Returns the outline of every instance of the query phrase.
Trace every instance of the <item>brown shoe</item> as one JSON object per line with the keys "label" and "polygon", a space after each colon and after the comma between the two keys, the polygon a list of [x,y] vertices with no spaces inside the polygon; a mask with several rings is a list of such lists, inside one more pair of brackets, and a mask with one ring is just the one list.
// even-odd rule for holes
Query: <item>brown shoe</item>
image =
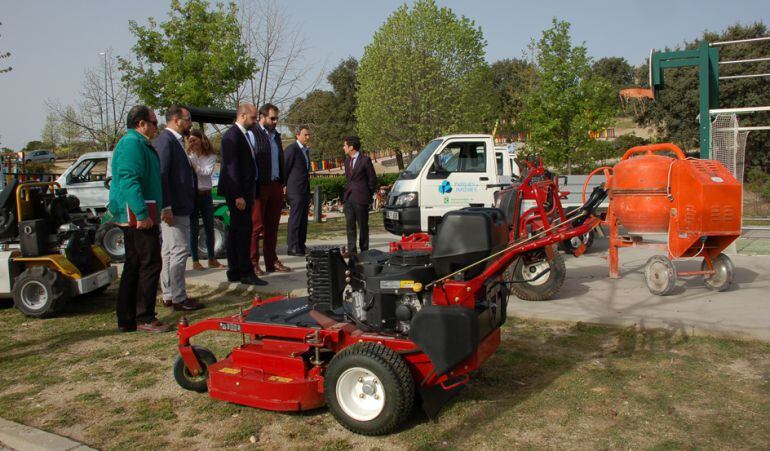
{"label": "brown shoe", "polygon": [[194,261],[192,266],[194,270],[201,271],[205,270],[205,269],[198,261]]}
{"label": "brown shoe", "polygon": [[204,305],[195,299],[191,298],[187,298],[182,302],[174,303],[173,307],[175,311],[189,311],[196,310],[204,308]]}
{"label": "brown shoe", "polygon": [[278,261],[277,260],[272,269],[268,268],[268,272],[278,272],[287,273],[292,271],[291,268],[285,266]]}
{"label": "brown shoe", "polygon": [[164,306],[168,307],[172,307],[173,303],[174,302],[170,299],[162,299],[162,302]]}
{"label": "brown shoe", "polygon": [[260,277],[265,275],[267,273],[261,269],[259,265],[256,265],[255,268],[254,272],[257,277]]}
{"label": "brown shoe", "polygon": [[163,323],[158,320],[155,320],[149,323],[138,323],[135,330],[151,333],[157,333],[168,332],[172,330],[171,326]]}
{"label": "brown shoe", "polygon": [[220,263],[216,259],[214,260],[209,260],[208,262],[208,266],[210,269],[221,268],[224,266]]}

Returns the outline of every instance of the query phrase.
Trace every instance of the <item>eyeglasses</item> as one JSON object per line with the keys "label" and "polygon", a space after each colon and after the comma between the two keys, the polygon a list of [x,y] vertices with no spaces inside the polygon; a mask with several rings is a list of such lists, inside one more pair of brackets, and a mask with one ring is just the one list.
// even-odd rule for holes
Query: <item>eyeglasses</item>
{"label": "eyeglasses", "polygon": [[276,116],[270,116],[269,119],[273,121],[277,121],[279,118]]}

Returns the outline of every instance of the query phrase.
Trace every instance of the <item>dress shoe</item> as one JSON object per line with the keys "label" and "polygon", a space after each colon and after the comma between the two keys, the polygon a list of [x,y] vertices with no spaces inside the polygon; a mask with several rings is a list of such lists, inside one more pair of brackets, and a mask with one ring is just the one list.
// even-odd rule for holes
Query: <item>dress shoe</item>
{"label": "dress shoe", "polygon": [[201,271],[205,270],[205,269],[198,261],[194,261],[192,265],[194,270]]}
{"label": "dress shoe", "polygon": [[208,268],[212,269],[221,268],[224,266],[222,264],[218,262],[219,261],[215,259],[213,260],[208,260]]}
{"label": "dress shoe", "polygon": [[118,327],[118,331],[122,333],[124,333],[133,332],[137,330],[137,326],[135,325],[119,325]]}
{"label": "dress shoe", "polygon": [[272,269],[270,268],[267,269],[268,272],[278,272],[287,273],[292,271],[291,268],[285,266],[279,262],[277,261]]}
{"label": "dress shoe", "polygon": [[158,320],[155,320],[149,323],[140,323],[136,325],[136,330],[150,333],[157,333],[168,332],[172,330],[171,326],[163,323]]}
{"label": "dress shoe", "polygon": [[305,252],[295,251],[289,251],[288,250],[287,255],[292,256],[303,257],[305,256]]}
{"label": "dress shoe", "polygon": [[257,277],[263,276],[267,273],[264,271],[257,265],[255,268],[254,272]]}
{"label": "dress shoe", "polygon": [[228,275],[227,277],[227,281],[231,283],[240,283],[240,277],[233,277]]}
{"label": "dress shoe", "polygon": [[182,302],[174,303],[173,307],[175,311],[189,311],[196,310],[204,308],[204,305],[195,299],[191,298],[187,298]]}
{"label": "dress shoe", "polygon": [[250,277],[246,276],[248,277],[241,278],[240,283],[247,285],[251,285],[260,286],[267,285],[267,282],[263,280],[256,276]]}

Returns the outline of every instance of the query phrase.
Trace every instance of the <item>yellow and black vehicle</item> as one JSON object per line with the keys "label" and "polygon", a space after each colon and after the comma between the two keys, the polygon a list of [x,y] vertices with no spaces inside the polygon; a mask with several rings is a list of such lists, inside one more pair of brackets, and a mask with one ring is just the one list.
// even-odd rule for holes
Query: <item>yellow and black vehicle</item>
{"label": "yellow and black vehicle", "polygon": [[117,276],[116,268],[111,266],[109,256],[98,246],[94,245],[95,232],[99,222],[80,209],[78,198],[70,195],[55,182],[21,182],[13,179],[0,193],[0,298],[13,298],[14,305],[26,315],[34,317],[47,317],[59,313],[71,297],[105,290]]}

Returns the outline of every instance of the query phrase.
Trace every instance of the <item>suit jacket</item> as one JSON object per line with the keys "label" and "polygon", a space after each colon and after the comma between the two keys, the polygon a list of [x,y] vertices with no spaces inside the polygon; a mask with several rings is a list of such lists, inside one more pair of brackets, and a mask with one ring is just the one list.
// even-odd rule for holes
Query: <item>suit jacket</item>
{"label": "suit jacket", "polygon": [[359,151],[358,159],[351,173],[350,169],[351,157],[346,158],[345,165],[345,174],[347,181],[347,186],[343,197],[343,201],[347,201],[348,199],[357,204],[369,205],[372,201],[372,197],[377,187],[377,181],[376,176],[371,159]]}
{"label": "suit jacket", "polygon": [[230,200],[243,198],[248,202],[253,202],[259,190],[256,181],[257,170],[255,158],[247,139],[235,123],[223,136],[221,143],[221,162],[220,177],[218,187],[218,193]]}
{"label": "suit jacket", "polygon": [[310,172],[309,163],[309,157],[307,161],[303,155],[303,151],[296,141],[284,149],[284,167],[286,175],[286,179],[287,195],[290,197],[309,196],[310,191],[309,176]]}
{"label": "suit jacket", "polygon": [[154,145],[160,159],[160,174],[163,197],[162,208],[171,207],[173,214],[177,216],[189,216],[194,211],[195,203],[197,180],[188,158],[182,145],[169,129],[165,129],[155,140]]}
{"label": "suit jacket", "polygon": [[[259,174],[259,182],[265,184],[271,182],[272,166],[272,155],[269,135],[263,131],[261,125],[257,124],[251,129],[255,137],[256,145],[257,163]],[[281,136],[276,130],[275,138],[279,151],[278,159],[279,169],[279,178],[282,185],[286,185],[286,175],[284,167],[284,161]]]}

